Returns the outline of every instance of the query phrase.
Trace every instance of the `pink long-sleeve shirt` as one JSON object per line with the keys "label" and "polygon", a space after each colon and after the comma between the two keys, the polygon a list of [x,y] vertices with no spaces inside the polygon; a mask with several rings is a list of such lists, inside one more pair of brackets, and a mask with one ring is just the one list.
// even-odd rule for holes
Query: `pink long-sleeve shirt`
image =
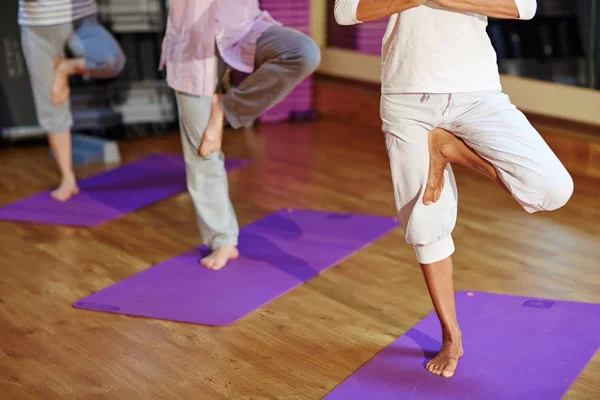
{"label": "pink long-sleeve shirt", "polygon": [[234,69],[248,73],[253,73],[257,39],[270,27],[279,23],[272,18],[268,12],[261,10],[257,0],[171,0],[166,32],[163,42],[160,69],[167,65],[167,84],[175,90],[198,96],[211,96],[214,92],[215,86],[217,49],[224,61]]}

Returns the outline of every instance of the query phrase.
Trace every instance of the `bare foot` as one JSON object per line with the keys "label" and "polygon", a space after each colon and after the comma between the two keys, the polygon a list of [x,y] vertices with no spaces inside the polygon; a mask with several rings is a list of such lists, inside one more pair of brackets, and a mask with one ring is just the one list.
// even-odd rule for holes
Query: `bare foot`
{"label": "bare foot", "polygon": [[54,62],[53,72],[52,95],[52,101],[53,105],[57,105],[61,104],[67,100],[70,95],[70,89],[68,80],[69,74],[67,70],[67,67],[69,60],[65,59],[66,58],[57,57]]}
{"label": "bare foot", "polygon": [[214,94],[212,98],[210,119],[204,133],[199,150],[199,153],[203,158],[221,149],[224,125],[224,113],[222,107],[220,96],[219,94]]}
{"label": "bare foot", "polygon": [[76,182],[75,178],[69,178],[67,179],[63,179],[59,187],[50,193],[51,197],[56,200],[62,202],[68,201],[71,197],[76,195],[80,192]]}
{"label": "bare foot", "polygon": [[200,261],[200,264],[207,268],[214,270],[219,270],[223,268],[227,263],[230,259],[235,259],[239,256],[239,252],[235,246],[223,246],[215,250],[208,256],[204,258]]}
{"label": "bare foot", "polygon": [[448,378],[454,375],[459,360],[465,354],[462,345],[462,341],[460,338],[454,341],[450,340],[444,340],[443,342],[441,351],[426,365],[426,369],[430,372],[437,375]]}
{"label": "bare foot", "polygon": [[436,128],[429,132],[429,147],[430,157],[428,178],[425,192],[423,198],[423,204],[429,205],[438,201],[440,197],[445,183],[444,176],[444,172],[447,164],[456,163],[463,165],[479,172],[485,175],[506,190],[507,190],[498,173],[493,165],[479,156],[475,151],[468,146],[460,139],[451,133],[441,128]]}

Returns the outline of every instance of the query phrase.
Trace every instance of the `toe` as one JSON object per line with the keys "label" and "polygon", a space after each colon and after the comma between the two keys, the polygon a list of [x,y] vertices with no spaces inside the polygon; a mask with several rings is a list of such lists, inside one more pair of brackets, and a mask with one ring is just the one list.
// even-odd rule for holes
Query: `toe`
{"label": "toe", "polygon": [[215,270],[219,270],[223,268],[226,264],[227,260],[227,258],[222,256],[218,256],[220,257],[216,257],[213,267]]}
{"label": "toe", "polygon": [[437,186],[437,189],[435,197],[435,202],[437,202],[441,197],[442,192],[445,184],[445,180],[442,178],[441,178]]}
{"label": "toe", "polygon": [[428,181],[425,192],[423,196],[423,203],[427,205],[431,204],[432,200],[434,196],[435,188],[433,184]]}
{"label": "toe", "polygon": [[68,192],[60,190],[56,190],[52,192],[51,193],[51,197],[55,200],[62,202],[63,202],[67,201],[70,197],[70,195],[68,193]]}
{"label": "toe", "polygon": [[456,361],[451,361],[443,368],[442,375],[442,376],[447,377],[452,377],[455,373],[457,366],[458,362]]}
{"label": "toe", "polygon": [[438,365],[435,363],[431,362],[428,366],[428,370],[430,373],[438,375]]}
{"label": "toe", "polygon": [[439,186],[438,187],[436,190],[433,201],[434,203],[438,201],[440,201],[439,200],[441,196],[442,188],[443,187]]}
{"label": "toe", "polygon": [[226,264],[226,262],[215,262],[215,263],[213,267],[214,270],[221,270]]}
{"label": "toe", "polygon": [[433,368],[433,366],[431,362],[428,362],[425,367],[429,372],[432,372]]}
{"label": "toe", "polygon": [[212,257],[210,256],[204,257],[206,258],[201,259],[200,264],[205,267],[210,268],[210,267],[212,263]]}

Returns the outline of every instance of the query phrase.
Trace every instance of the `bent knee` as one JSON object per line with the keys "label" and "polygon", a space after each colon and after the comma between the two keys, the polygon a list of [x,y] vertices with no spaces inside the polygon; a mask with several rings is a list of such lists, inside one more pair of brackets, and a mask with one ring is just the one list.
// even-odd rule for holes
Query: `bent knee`
{"label": "bent knee", "polygon": [[552,211],[560,209],[567,204],[573,193],[574,189],[574,183],[572,178],[566,169],[562,166],[549,174],[543,179],[531,180],[524,180],[524,183],[534,195],[536,201],[531,203],[526,201],[524,203],[530,203],[530,206],[525,206],[526,210],[530,212],[545,211]]}
{"label": "bent knee", "polygon": [[115,54],[115,56],[110,59],[108,64],[108,68],[113,77],[114,77],[120,74],[123,70],[126,64],[126,58],[123,52],[119,50],[119,52]]}
{"label": "bent knee", "polygon": [[105,78],[113,78],[119,75],[123,70],[126,64],[126,58],[123,52],[119,48],[119,51],[106,57],[105,59],[98,63],[95,69],[99,75]]}
{"label": "bent knee", "polygon": [[320,49],[314,41],[309,36],[303,36],[293,51],[294,69],[299,78],[303,79],[316,71],[321,61],[321,54]]}
{"label": "bent knee", "polygon": [[564,167],[561,172],[554,176],[552,180],[548,182],[544,200],[542,205],[544,210],[549,211],[553,211],[565,206],[572,196],[574,189],[574,183],[572,177]]}
{"label": "bent knee", "polygon": [[320,49],[317,45],[312,39],[308,39],[306,43],[301,50],[301,69],[302,73],[307,76],[315,72],[319,66],[321,61],[321,53]]}

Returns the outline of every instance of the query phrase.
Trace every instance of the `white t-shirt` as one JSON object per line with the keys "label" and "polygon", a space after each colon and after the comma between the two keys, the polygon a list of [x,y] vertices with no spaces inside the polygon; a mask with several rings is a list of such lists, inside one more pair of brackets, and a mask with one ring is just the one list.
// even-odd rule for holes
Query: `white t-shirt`
{"label": "white t-shirt", "polygon": [[[382,93],[453,93],[489,90],[501,90],[496,54],[486,31],[487,17],[472,13],[459,12],[442,8],[431,0],[422,5],[391,16],[383,39],[382,52]],[[336,0],[335,15],[339,24],[346,25],[361,23],[356,18],[356,11],[360,0]],[[530,19],[535,14],[536,0],[516,0],[521,19]]]}
{"label": "white t-shirt", "polygon": [[18,23],[24,26],[45,26],[69,23],[77,20],[97,13],[96,0],[19,0]]}

